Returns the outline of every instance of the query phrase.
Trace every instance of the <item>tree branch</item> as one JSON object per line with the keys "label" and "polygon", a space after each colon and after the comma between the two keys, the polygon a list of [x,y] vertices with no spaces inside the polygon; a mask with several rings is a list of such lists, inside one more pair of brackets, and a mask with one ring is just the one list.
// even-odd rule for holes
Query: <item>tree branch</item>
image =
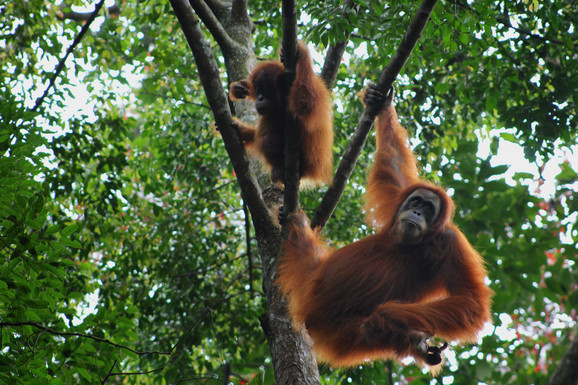
{"label": "tree branch", "polygon": [[[388,92],[396,78],[409,58],[426,25],[438,0],[424,0],[421,5],[408,28],[393,58],[383,70],[377,83],[377,87],[385,94]],[[373,121],[378,111],[369,111]]]}
{"label": "tree branch", "polygon": [[[324,81],[329,89],[333,88],[345,49],[352,31],[349,30],[342,41],[330,45],[327,51],[324,63],[320,76]],[[354,7],[352,0],[345,0],[343,6],[342,15],[349,20],[348,15],[349,11]],[[355,7],[359,7],[356,4]]]}
{"label": "tree branch", "polygon": [[74,49],[80,42],[88,30],[90,26],[103,6],[105,1],[101,0],[96,6],[94,11],[90,15],[90,16],[87,20],[74,40],[67,50],[63,58],[59,62],[49,82],[49,84],[42,96],[36,100],[35,106],[32,109],[32,111],[37,111],[37,110],[43,102],[49,91],[55,83],[57,78],[64,68],[65,63],[68,57]]}
{"label": "tree branch", "polygon": [[216,41],[223,52],[229,52],[234,44],[233,40],[229,36],[211,9],[204,0],[189,0],[190,4]]}
{"label": "tree branch", "polygon": [[349,40],[349,35],[347,35],[345,40],[342,40],[334,44],[331,44],[328,49],[326,54],[323,67],[320,76],[324,81],[329,90],[333,88],[341,62],[347,43]]}
{"label": "tree branch", "polygon": [[[295,118],[286,105],[285,117],[286,123],[284,157],[285,155],[285,163],[284,178],[285,190],[283,207],[286,214],[292,213],[297,210],[299,203],[299,190],[300,168],[299,164],[300,158],[300,133]],[[288,87],[287,86],[287,93],[296,75],[297,50],[297,19],[296,4],[295,0],[282,0],[282,6],[283,28],[283,55],[284,59],[285,75]],[[285,219],[289,216],[285,214]]]}
{"label": "tree branch", "polygon": [[261,191],[254,176],[249,167],[249,161],[245,150],[240,140],[237,132],[232,125],[233,121],[225,91],[220,81],[219,69],[209,44],[203,35],[199,22],[187,0],[169,0],[172,6],[191,49],[198,69],[199,76],[215,119],[216,124],[219,129],[240,185],[242,195],[252,214],[253,221],[256,231],[260,234],[274,233],[277,226],[273,221],[261,196]]}
{"label": "tree branch", "polygon": [[152,351],[137,351],[133,349],[123,345],[118,344],[106,339],[87,334],[75,332],[60,332],[54,329],[47,327],[35,322],[27,321],[21,322],[0,322],[0,328],[7,327],[12,327],[31,326],[49,333],[58,336],[62,336],[64,337],[69,336],[86,338],[101,342],[125,350],[129,351],[139,356],[144,355],[154,354],[161,355],[171,355],[172,351],[170,352]]}
{"label": "tree branch", "polygon": [[[370,129],[377,113],[375,109],[366,107],[359,120],[357,127],[346,148],[331,185],[326,193],[311,222],[312,227],[323,228],[331,216],[341,197],[366,140]],[[417,11],[400,44],[393,58],[383,70],[377,83],[377,88],[386,94],[408,59],[429,19],[437,0],[424,0]]]}

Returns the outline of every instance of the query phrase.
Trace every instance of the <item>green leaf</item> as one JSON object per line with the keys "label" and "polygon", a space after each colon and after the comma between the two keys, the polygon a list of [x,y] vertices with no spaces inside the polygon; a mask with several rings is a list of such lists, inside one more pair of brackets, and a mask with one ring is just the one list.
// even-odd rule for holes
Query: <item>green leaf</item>
{"label": "green leaf", "polygon": [[77,223],[73,223],[73,224],[66,226],[61,232],[61,236],[64,237],[68,237],[73,233],[78,230],[79,226]]}
{"label": "green leaf", "polygon": [[42,318],[38,315],[36,311],[30,310],[26,310],[24,313],[25,316],[28,320],[39,323],[42,323]]}
{"label": "green leaf", "polygon": [[63,246],[75,248],[81,248],[82,246],[79,241],[73,240],[71,240],[67,238],[60,238],[59,241]]}

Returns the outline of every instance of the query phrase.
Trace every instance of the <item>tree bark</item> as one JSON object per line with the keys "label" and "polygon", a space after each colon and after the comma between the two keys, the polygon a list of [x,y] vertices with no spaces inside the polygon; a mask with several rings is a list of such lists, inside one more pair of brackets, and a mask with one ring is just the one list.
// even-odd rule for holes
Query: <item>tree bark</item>
{"label": "tree bark", "polygon": [[260,318],[261,324],[269,343],[276,381],[277,385],[320,385],[319,373],[315,356],[312,350],[312,343],[306,331],[302,328],[298,330],[294,328],[291,320],[287,315],[286,302],[275,285],[268,295],[268,308],[265,314]]}
{"label": "tree bark", "polygon": [[[300,134],[297,123],[295,118],[286,105],[285,116],[285,124],[284,173],[284,178],[285,190],[283,207],[287,215],[297,210],[299,206],[299,193],[300,177],[299,172],[300,164]],[[297,17],[296,4],[295,0],[282,0],[282,6],[283,28],[283,50],[285,73],[284,75],[288,85],[292,84],[296,75],[297,49],[298,44],[297,39]],[[285,91],[289,94],[289,88]]]}

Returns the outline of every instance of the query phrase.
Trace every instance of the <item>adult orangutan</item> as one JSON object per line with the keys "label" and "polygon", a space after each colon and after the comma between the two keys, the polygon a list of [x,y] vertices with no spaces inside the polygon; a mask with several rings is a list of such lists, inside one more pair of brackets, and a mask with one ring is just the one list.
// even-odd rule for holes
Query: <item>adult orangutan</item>
{"label": "adult orangutan", "polygon": [[484,282],[486,272],[482,259],[452,221],[454,204],[443,189],[419,178],[415,156],[407,145],[407,133],[399,123],[392,101],[392,91],[385,97],[373,87],[366,90],[365,103],[381,107],[376,123],[377,135],[377,149],[367,188],[366,207],[369,222],[377,228],[377,233],[337,250],[331,250],[309,226],[306,216],[301,212],[289,215],[290,229],[283,250],[277,282],[288,299],[290,312],[296,325],[304,325],[312,339],[319,359],[335,366],[352,366],[369,360],[411,356],[420,364],[427,364],[434,373],[440,368],[442,347],[430,346],[426,341],[433,336],[446,340],[475,341],[479,331],[490,318],[491,291]]}

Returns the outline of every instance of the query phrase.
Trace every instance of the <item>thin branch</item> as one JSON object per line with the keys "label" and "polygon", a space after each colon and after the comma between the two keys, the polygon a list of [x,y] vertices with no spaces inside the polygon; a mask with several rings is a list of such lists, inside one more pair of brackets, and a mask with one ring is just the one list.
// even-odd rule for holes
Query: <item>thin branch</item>
{"label": "thin branch", "polygon": [[89,18],[85,23],[81,29],[81,30],[67,50],[63,58],[59,62],[50,80],[47,88],[41,97],[37,99],[32,111],[36,111],[40,106],[47,95],[49,91],[55,83],[56,79],[64,68],[65,63],[68,57],[79,43],[88,30],[91,24],[95,19],[100,10],[103,6],[105,2],[104,0],[101,0],[96,6],[94,11],[91,14]]}
{"label": "thin branch", "polygon": [[34,322],[29,321],[17,322],[1,322],[0,327],[12,327],[31,326],[54,335],[63,337],[70,336],[86,338],[101,342],[122,349],[129,351],[139,356],[153,354],[170,356],[165,364],[158,368],[142,372],[111,372],[117,364],[115,360],[107,375],[101,382],[103,385],[111,376],[120,375],[132,375],[147,374],[160,371],[172,362],[173,357],[172,355],[174,351],[184,340],[207,314],[213,310],[208,307],[206,307],[198,316],[188,330],[181,335],[181,336],[168,352],[152,351],[148,351],[140,352],[126,346],[114,343],[108,340],[88,334],[73,332],[61,332]]}
{"label": "thin branch", "polygon": [[[299,205],[300,151],[300,133],[294,117],[286,105],[285,120],[285,147],[284,151],[285,161],[284,179],[285,189],[284,202],[283,206],[286,214],[296,211]],[[283,51],[285,71],[285,75],[288,87],[287,86],[287,93],[296,75],[297,50],[297,19],[296,4],[295,0],[282,0],[282,6],[283,28]]]}
{"label": "thin branch", "polygon": [[205,316],[209,313],[213,311],[213,309],[209,307],[206,306],[204,310],[201,313],[195,320],[191,326],[179,339],[172,347],[168,353],[170,356],[173,353],[177,346],[181,344],[184,339],[184,337],[188,336],[192,331]]}
{"label": "thin branch", "polygon": [[[127,376],[128,375],[144,375],[153,373],[161,371],[165,369],[168,365],[172,363],[173,357],[172,355],[177,346],[185,339],[198,324],[212,309],[207,306],[195,320],[190,328],[184,333],[182,335],[177,342],[173,345],[168,353],[163,353],[170,356],[168,360],[164,364],[157,368],[146,371],[134,372],[110,372],[107,377],[121,375]],[[209,379],[214,377],[200,377],[197,379]],[[112,369],[114,368],[114,364]]]}
{"label": "thin branch", "polygon": [[[393,84],[396,78],[409,58],[426,25],[438,0],[424,0],[421,5],[408,28],[393,58],[382,72],[377,84],[378,89],[386,94]],[[378,111],[370,111],[372,120],[374,119]]]}
{"label": "thin branch", "polygon": [[112,365],[107,374],[101,381],[101,385],[104,385],[108,380],[112,374],[113,369],[114,369],[117,364],[118,360],[116,358],[114,362]]}
{"label": "thin branch", "polygon": [[[366,107],[359,120],[357,127],[346,148],[331,185],[326,193],[311,222],[311,226],[322,229],[327,223],[339,201],[367,138],[370,129],[378,111],[373,108]],[[377,87],[385,94],[389,89],[407,61],[429,19],[437,0],[424,0],[417,11],[401,42],[399,47],[392,59],[384,69],[377,83]]]}
{"label": "thin branch", "polygon": [[236,131],[233,126],[233,122],[226,94],[220,81],[220,74],[218,66],[209,44],[202,32],[199,20],[195,15],[192,8],[187,0],[169,0],[172,6],[191,49],[193,53],[198,70],[199,77],[214,115],[216,124],[219,129],[240,185],[243,198],[251,211],[255,228],[260,234],[272,233],[276,227],[261,196],[261,191],[257,183],[256,179],[249,166],[249,159]]}
{"label": "thin branch", "polygon": [[[345,49],[352,31],[348,30],[343,40],[341,40],[335,44],[330,45],[327,51],[324,63],[321,73],[321,77],[324,81],[329,89],[333,88]],[[342,14],[349,22],[348,13],[354,6],[352,0],[345,0],[343,5]]]}
{"label": "thin branch", "polygon": [[224,261],[208,265],[207,267],[193,270],[188,270],[184,272],[177,274],[173,274],[172,277],[176,279],[177,278],[184,278],[189,279],[192,277],[204,276],[211,271],[217,269],[226,269],[226,267],[231,265],[232,263],[245,257],[245,253],[240,255],[236,255],[233,257],[229,258]]}
{"label": "thin branch", "polygon": [[[172,362],[169,361],[161,367],[153,369],[147,371],[135,372],[115,372],[111,373],[111,376],[123,376],[146,375],[157,372],[161,371]],[[209,380],[215,380],[217,376],[213,375],[207,375],[205,376],[198,376],[188,377],[187,380],[188,381],[198,380],[204,383]]]}
{"label": "thin branch", "polygon": [[243,208],[245,219],[245,232],[247,256],[248,262],[249,286],[250,296],[252,300],[254,296],[253,281],[253,259],[251,243],[251,233],[250,214],[247,204],[243,203]]}
{"label": "thin branch", "polygon": [[388,383],[389,385],[393,385],[394,384],[393,377],[393,360],[388,358],[387,363],[388,379]]}
{"label": "thin branch", "polygon": [[229,52],[234,44],[234,43],[217,18],[204,0],[190,0],[190,4],[216,41],[223,52]]}
{"label": "thin branch", "polygon": [[27,321],[21,322],[0,322],[0,328],[7,327],[12,327],[31,326],[57,336],[70,336],[86,338],[101,342],[125,350],[129,351],[140,356],[143,355],[155,354],[160,355],[170,355],[172,352],[148,351],[137,351],[133,349],[123,345],[112,342],[109,340],[92,335],[83,333],[71,332],[60,332],[54,329],[47,327],[35,322]]}

